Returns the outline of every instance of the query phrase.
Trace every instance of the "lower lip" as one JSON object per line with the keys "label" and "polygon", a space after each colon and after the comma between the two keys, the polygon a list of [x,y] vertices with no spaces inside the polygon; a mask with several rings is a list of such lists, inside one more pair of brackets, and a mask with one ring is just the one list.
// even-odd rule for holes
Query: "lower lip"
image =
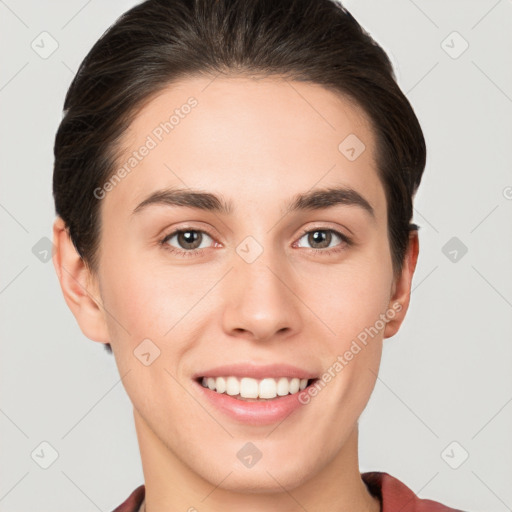
{"label": "lower lip", "polygon": [[304,405],[299,400],[300,393],[306,390],[284,396],[279,396],[271,400],[253,401],[245,401],[237,399],[224,393],[218,393],[207,388],[197,381],[194,381],[199,388],[205,398],[209,401],[224,414],[237,421],[253,425],[267,425],[282,421],[296,410]]}

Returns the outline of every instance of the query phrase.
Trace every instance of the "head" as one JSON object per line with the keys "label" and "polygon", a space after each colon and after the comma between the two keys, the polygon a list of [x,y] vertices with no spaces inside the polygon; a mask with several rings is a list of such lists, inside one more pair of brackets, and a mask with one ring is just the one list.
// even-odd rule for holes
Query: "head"
{"label": "head", "polygon": [[[112,350],[139,423],[180,463],[208,480],[232,467],[238,470],[226,485],[238,489],[267,489],[273,486],[261,465],[246,472],[235,455],[248,439],[264,453],[267,468],[284,485],[296,485],[328,464],[352,434],[374,386],[384,339],[397,333],[409,305],[410,286],[418,254],[417,226],[411,224],[413,199],[424,169],[426,153],[422,131],[412,108],[398,86],[388,57],[347,11],[334,1],[254,0],[148,0],[127,12],[101,37],[83,61],[66,95],[63,118],[56,136],[54,177],[56,266],[66,300],[85,335]],[[317,380],[316,391],[304,393],[304,404],[269,435],[274,426],[240,424],[212,408],[209,415],[199,404],[198,376],[217,365],[240,362],[261,365],[286,362],[309,371]],[[150,353],[151,364],[143,364],[140,352]],[[291,462],[285,469],[278,463],[284,457]],[[322,377],[328,370],[332,376],[327,383]],[[310,443],[298,443],[307,434]]]}

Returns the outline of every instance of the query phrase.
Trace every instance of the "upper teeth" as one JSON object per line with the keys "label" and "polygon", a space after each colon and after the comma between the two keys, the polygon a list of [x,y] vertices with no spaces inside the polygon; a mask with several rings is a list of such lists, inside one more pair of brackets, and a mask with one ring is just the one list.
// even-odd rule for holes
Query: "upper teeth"
{"label": "upper teeth", "polygon": [[227,377],[219,377],[215,378],[211,377],[203,377],[202,382],[203,386],[220,393],[226,392],[229,395],[239,395],[243,398],[273,398],[277,396],[283,396],[295,393],[306,388],[308,379],[290,378],[282,377],[278,379],[270,378],[265,378],[261,380],[245,377],[240,379],[232,375]]}

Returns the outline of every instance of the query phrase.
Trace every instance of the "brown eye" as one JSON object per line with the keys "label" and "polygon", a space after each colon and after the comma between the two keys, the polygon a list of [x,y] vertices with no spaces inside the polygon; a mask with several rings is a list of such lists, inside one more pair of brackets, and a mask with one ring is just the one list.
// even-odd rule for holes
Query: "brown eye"
{"label": "brown eye", "polygon": [[[330,229],[314,229],[305,232],[299,240],[306,238],[308,244],[312,247],[310,248],[320,250],[330,248],[333,241],[336,242],[336,238],[348,244],[349,242],[348,238],[340,233],[334,230]],[[339,243],[334,245],[341,245]]]}
{"label": "brown eye", "polygon": [[[328,231],[324,230],[316,230],[308,233],[308,242],[315,248],[325,248],[329,246],[332,238],[332,233]],[[320,244],[319,245],[315,247],[316,244]]]}
{"label": "brown eye", "polygon": [[[167,244],[174,250],[185,252],[203,248],[201,245],[206,239],[206,243],[211,238],[208,234],[200,230],[186,229],[188,230],[178,230],[168,235],[162,240],[162,244]],[[177,246],[169,242],[174,239],[176,239]],[[208,242],[206,246],[208,248]]]}

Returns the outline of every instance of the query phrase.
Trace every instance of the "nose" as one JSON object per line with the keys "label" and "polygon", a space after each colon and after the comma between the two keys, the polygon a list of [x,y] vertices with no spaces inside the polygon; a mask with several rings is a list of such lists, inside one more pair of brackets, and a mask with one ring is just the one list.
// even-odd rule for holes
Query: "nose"
{"label": "nose", "polygon": [[231,335],[257,341],[269,341],[277,338],[281,340],[299,332],[302,326],[302,321],[300,309],[301,302],[294,292],[293,274],[284,258],[278,259],[270,249],[264,251],[255,261],[249,262],[234,253],[234,267],[231,271],[225,283],[224,298],[223,325],[225,332]]}

